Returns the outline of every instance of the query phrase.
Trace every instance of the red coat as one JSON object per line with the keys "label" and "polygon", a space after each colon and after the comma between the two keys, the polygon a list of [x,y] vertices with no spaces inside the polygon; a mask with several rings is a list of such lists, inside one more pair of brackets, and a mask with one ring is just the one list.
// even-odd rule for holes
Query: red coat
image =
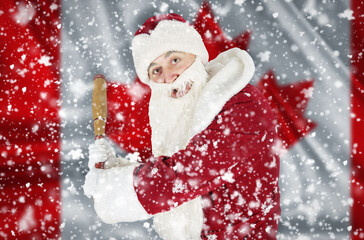
{"label": "red coat", "polygon": [[134,174],[134,187],[140,202],[146,211],[150,214],[154,214],[168,210],[194,198],[201,196],[203,200],[204,226],[201,235],[202,239],[208,239],[209,235],[213,239],[241,239],[245,236],[249,239],[275,239],[280,213],[280,197],[278,185],[279,171],[279,159],[272,150],[276,137],[276,122],[269,104],[262,94],[253,86],[248,84],[245,88],[231,98],[224,106],[220,112],[206,129],[193,137],[185,149],[176,153],[171,157],[159,157],[153,162],[146,163],[135,169]]}

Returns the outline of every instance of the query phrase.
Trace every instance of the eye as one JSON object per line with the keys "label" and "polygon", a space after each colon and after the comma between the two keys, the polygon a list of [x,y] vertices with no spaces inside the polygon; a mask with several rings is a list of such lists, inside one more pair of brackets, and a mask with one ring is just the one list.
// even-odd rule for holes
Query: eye
{"label": "eye", "polygon": [[155,75],[159,74],[161,70],[160,68],[155,68],[154,70],[153,68],[152,74]]}
{"label": "eye", "polygon": [[179,62],[180,60],[180,58],[175,58],[172,60],[172,64],[175,64]]}

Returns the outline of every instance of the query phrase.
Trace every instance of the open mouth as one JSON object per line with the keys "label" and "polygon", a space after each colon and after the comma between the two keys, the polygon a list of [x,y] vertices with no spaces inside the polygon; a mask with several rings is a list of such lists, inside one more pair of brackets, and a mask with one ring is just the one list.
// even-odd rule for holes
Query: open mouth
{"label": "open mouth", "polygon": [[188,82],[185,88],[183,89],[173,89],[171,95],[171,97],[175,98],[179,98],[184,96],[188,93],[191,88],[193,84],[192,82]]}

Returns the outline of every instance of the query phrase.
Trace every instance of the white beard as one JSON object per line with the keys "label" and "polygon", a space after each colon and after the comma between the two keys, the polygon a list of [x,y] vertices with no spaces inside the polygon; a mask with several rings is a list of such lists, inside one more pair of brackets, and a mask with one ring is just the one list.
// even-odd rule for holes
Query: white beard
{"label": "white beard", "polygon": [[[180,150],[185,149],[189,140],[192,121],[197,101],[207,81],[207,73],[204,66],[200,60],[196,58],[195,62],[178,77],[176,81],[171,84],[165,84],[150,82],[151,91],[151,96],[149,110],[150,123],[152,131],[152,149],[154,157],[161,156],[171,156],[176,152]],[[199,197],[167,212],[159,213],[154,216],[154,227],[159,236],[166,240],[195,240],[200,239],[201,230],[203,225],[202,199]],[[186,91],[186,87],[190,82],[194,83],[186,95],[178,98],[171,97],[172,89],[177,89],[183,93]]]}
{"label": "white beard", "polygon": [[[195,62],[178,77],[177,80],[170,84],[164,83],[158,83],[150,82],[151,92],[151,97],[149,105],[149,112],[150,124],[152,131],[152,151],[154,156],[171,156],[176,152],[185,148],[190,137],[191,124],[197,101],[206,83],[208,75],[202,62],[197,57]],[[193,84],[191,88],[186,95],[178,98],[171,97],[172,89],[177,89],[182,92],[186,91],[186,86],[192,82]]]}

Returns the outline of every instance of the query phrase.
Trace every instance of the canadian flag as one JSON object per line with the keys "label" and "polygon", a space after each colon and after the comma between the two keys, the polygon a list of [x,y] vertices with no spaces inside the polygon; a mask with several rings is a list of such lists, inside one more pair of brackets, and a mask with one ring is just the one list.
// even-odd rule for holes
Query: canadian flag
{"label": "canadian flag", "polygon": [[0,6],[0,217],[0,239],[158,239],[150,221],[109,225],[103,223],[94,213],[91,200],[84,196],[82,186],[87,169],[87,147],[93,141],[91,107],[92,83],[94,73],[102,73],[108,77],[108,110],[107,135],[119,154],[134,153],[142,158],[150,156],[150,130],[147,113],[150,90],[136,78],[129,46],[134,33],[145,20],[153,15],[174,12],[186,18],[200,33],[210,54],[210,60],[229,48],[238,47],[248,51],[253,58],[257,69],[253,81],[269,100],[278,118],[281,155],[280,181],[282,214],[278,235],[278,239],[364,239],[364,109],[364,1],[357,0],[345,1],[247,1],[243,0],[225,1],[145,1],[123,0],[119,1],[35,0],[2,0]]}

